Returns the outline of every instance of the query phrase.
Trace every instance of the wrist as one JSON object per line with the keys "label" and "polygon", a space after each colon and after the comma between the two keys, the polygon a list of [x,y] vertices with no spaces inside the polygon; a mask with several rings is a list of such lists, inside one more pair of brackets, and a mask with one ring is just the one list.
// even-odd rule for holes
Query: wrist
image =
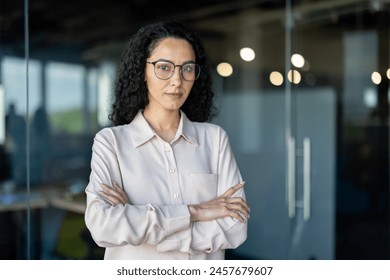
{"label": "wrist", "polygon": [[198,220],[197,215],[197,207],[196,209],[195,205],[188,205],[188,207],[190,214],[190,222],[193,222]]}

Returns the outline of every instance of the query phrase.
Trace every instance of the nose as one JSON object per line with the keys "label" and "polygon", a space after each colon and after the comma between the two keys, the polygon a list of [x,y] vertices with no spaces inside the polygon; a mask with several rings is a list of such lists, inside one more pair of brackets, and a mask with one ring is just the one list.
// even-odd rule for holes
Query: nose
{"label": "nose", "polygon": [[182,81],[182,79],[181,68],[179,67],[175,67],[175,69],[174,69],[172,77],[170,78],[171,84],[172,85],[178,86],[181,85]]}

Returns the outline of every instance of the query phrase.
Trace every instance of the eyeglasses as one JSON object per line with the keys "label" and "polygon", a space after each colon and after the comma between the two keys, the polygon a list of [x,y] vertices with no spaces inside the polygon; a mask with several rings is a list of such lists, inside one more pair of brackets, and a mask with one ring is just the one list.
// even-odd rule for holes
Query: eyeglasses
{"label": "eyeglasses", "polygon": [[157,78],[164,80],[170,79],[173,75],[176,67],[180,67],[180,72],[184,80],[189,81],[194,81],[199,77],[201,68],[198,64],[192,63],[186,63],[182,65],[176,65],[170,61],[158,60],[159,61],[149,62],[147,61],[148,64],[152,64],[154,67],[154,72]]}

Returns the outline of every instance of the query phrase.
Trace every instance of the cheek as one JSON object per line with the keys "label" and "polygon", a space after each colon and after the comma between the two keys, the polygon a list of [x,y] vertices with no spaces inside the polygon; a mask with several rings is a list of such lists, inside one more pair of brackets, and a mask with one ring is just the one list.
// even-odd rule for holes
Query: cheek
{"label": "cheek", "polygon": [[186,90],[187,94],[191,94],[190,93],[193,87],[194,83],[193,83],[191,84],[190,84],[186,86]]}
{"label": "cheek", "polygon": [[154,95],[158,94],[164,91],[165,86],[166,88],[166,83],[160,80],[156,80],[152,78],[153,79],[149,79],[146,81],[146,85],[148,93]]}
{"label": "cheek", "polygon": [[155,83],[154,78],[154,74],[149,71],[146,71],[145,74],[145,83],[147,87],[148,88],[153,87],[153,86]]}
{"label": "cheek", "polygon": [[144,80],[146,83],[147,84],[151,83],[153,77],[150,75],[154,73],[150,73],[150,71],[145,71],[145,75]]}

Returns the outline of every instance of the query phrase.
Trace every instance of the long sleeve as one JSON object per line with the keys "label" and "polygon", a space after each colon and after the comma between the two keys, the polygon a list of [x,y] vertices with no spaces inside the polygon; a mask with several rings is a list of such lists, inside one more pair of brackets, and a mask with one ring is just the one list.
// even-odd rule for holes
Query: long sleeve
{"label": "long sleeve", "polygon": [[[245,241],[247,226],[229,217],[209,222],[199,222],[191,223],[188,205],[206,202],[218,196],[242,180],[225,131],[217,125],[191,122],[183,113],[175,138],[169,143],[159,137],[139,112],[130,124],[103,129],[95,135],[92,152],[90,180],[86,188],[87,202],[85,222],[93,238],[98,245],[106,248],[105,259],[224,259],[224,249],[237,247]],[[117,182],[123,189],[129,200],[128,204],[114,206],[100,196],[101,184],[112,185],[112,181]],[[245,198],[244,191],[239,191],[235,195]]]}
{"label": "long sleeve", "polygon": [[87,199],[87,207],[85,215],[85,222],[94,240],[99,246],[106,247],[118,246],[128,244],[136,246],[143,244],[147,244],[156,245],[175,232],[182,231],[189,228],[189,212],[187,206],[183,205],[176,205],[158,206],[151,203],[147,203],[140,205],[133,205],[129,204],[113,206],[103,200],[98,193],[101,189],[100,184],[102,183],[110,185],[113,180],[117,182],[123,186],[124,182],[119,163],[115,145],[116,143],[111,130],[105,128],[102,132],[97,134],[95,138],[92,150],[91,169],[90,180],[86,189]]}
{"label": "long sleeve", "polygon": [[[193,222],[191,228],[182,231],[172,235],[158,244],[158,252],[179,251],[193,254],[204,253],[213,253],[219,250],[235,248],[242,244],[247,239],[247,223],[242,223],[229,217],[208,222]],[[218,195],[222,194],[230,187],[242,181],[242,179],[233,154],[229,143],[227,135],[224,130],[220,129],[219,139],[218,170]],[[245,198],[245,194],[243,188],[233,196]]]}

